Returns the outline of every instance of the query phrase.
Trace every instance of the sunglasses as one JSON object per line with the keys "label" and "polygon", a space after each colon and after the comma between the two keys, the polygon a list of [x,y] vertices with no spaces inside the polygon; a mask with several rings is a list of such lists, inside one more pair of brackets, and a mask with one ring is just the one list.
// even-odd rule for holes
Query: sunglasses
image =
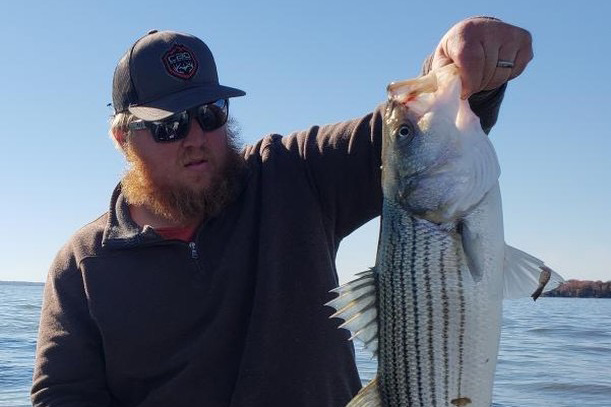
{"label": "sunglasses", "polygon": [[162,120],[156,121],[151,121],[139,120],[129,123],[128,128],[131,130],[149,129],[157,142],[172,142],[182,139],[186,137],[190,129],[191,118],[195,118],[203,131],[212,131],[217,129],[227,123],[229,103],[228,99],[220,99],[214,102],[201,105],[175,114]]}

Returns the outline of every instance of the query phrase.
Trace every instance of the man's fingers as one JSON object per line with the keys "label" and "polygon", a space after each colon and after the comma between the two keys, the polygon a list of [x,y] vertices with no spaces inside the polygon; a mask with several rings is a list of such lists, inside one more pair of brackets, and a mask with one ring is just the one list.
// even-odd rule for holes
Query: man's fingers
{"label": "man's fingers", "polygon": [[484,74],[484,66],[482,62],[486,59],[486,53],[483,44],[479,43],[460,49],[453,58],[460,69],[462,84],[462,93],[461,97],[465,99],[480,89],[482,78]]}
{"label": "man's fingers", "polygon": [[512,79],[520,75],[525,69],[529,62],[533,59],[533,55],[532,48],[527,49],[519,51],[518,52],[515,58],[514,67],[512,71],[511,75],[509,79]]}
{"label": "man's fingers", "polygon": [[474,89],[474,93],[478,91],[486,88],[488,84],[495,80],[497,69],[497,65],[499,58],[500,53],[497,47],[486,47],[484,44],[485,54],[485,58],[483,62],[483,67],[481,80],[477,89]]}
{"label": "man's fingers", "polygon": [[[532,37],[528,31],[497,20],[475,18],[462,21],[451,28],[444,36],[437,47],[432,63],[432,68],[437,68],[453,61],[460,69],[462,85],[462,97],[466,98],[479,91],[497,88],[522,73],[533,56],[532,49]],[[510,62],[514,66],[498,66],[498,60]]]}
{"label": "man's fingers", "polygon": [[511,75],[509,79],[512,79],[520,75],[525,69],[529,62],[533,59],[534,55],[532,45],[532,37],[529,31],[520,28],[521,39],[514,59],[514,66]]}
{"label": "man's fingers", "polygon": [[[480,89],[489,90],[494,89],[499,87],[509,80],[512,76],[515,68],[515,60],[517,51],[511,48],[503,47],[496,52],[493,48],[488,51],[489,56],[495,56],[495,59],[490,58],[490,63],[487,67],[489,70],[489,76],[483,80]],[[514,66],[504,66],[503,62],[512,63]]]}
{"label": "man's fingers", "polygon": [[481,89],[486,90],[490,90],[495,89],[501,86],[509,80],[512,74],[512,68],[497,67],[495,70],[493,75],[490,81],[484,85]]}

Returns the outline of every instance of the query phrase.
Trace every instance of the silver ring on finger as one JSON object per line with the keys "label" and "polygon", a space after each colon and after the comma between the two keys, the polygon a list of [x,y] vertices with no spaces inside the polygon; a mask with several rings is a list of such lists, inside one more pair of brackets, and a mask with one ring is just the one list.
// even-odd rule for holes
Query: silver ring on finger
{"label": "silver ring on finger", "polygon": [[496,66],[500,68],[513,68],[514,66],[514,62],[505,60],[501,60],[499,59]]}

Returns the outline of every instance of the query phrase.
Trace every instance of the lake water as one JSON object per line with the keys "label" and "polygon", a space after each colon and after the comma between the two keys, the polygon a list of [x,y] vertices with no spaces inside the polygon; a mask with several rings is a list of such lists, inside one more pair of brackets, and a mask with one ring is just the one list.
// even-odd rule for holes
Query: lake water
{"label": "lake water", "polygon": [[[543,298],[534,303],[529,299],[505,301],[502,336],[493,399],[495,407],[611,407],[611,299]],[[8,284],[0,282],[0,407],[28,406],[37,329],[43,285]],[[357,363],[364,382],[375,376],[376,363],[357,343]]]}

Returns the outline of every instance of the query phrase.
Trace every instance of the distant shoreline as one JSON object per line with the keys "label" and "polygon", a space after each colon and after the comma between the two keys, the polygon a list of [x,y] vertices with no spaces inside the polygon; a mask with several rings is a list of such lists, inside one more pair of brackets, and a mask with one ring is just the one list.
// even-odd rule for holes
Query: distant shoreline
{"label": "distant shoreline", "polygon": [[572,280],[572,279],[565,282],[555,289],[543,294],[543,296],[550,297],[575,298],[611,298],[611,281],[604,282],[600,281],[578,280]]}
{"label": "distant shoreline", "polygon": [[[604,282],[600,281],[580,280],[576,280],[570,279],[555,289],[545,293],[541,296],[547,297],[570,298],[611,298],[611,281]],[[16,285],[39,286],[44,286],[44,282],[9,281],[8,281],[0,280],[0,285]]]}
{"label": "distant shoreline", "polygon": [[44,286],[45,283],[43,282],[36,282],[16,281],[6,281],[0,280],[0,284],[5,285],[25,285],[40,286]]}

